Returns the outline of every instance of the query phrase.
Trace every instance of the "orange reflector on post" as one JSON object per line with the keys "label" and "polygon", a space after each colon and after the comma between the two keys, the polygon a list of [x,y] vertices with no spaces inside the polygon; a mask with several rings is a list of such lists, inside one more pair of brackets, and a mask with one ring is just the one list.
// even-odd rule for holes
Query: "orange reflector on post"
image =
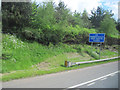
{"label": "orange reflector on post", "polygon": [[67,67],[67,61],[65,61],[65,67]]}

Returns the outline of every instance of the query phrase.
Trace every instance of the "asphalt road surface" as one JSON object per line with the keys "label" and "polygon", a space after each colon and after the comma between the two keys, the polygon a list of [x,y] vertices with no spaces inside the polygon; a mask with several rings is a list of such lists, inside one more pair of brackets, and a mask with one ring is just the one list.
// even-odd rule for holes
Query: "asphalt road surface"
{"label": "asphalt road surface", "polygon": [[81,69],[73,70],[62,72],[51,74],[44,75],[42,76],[38,76],[30,78],[15,80],[14,80],[7,82],[2,83],[2,87],[5,88],[69,88],[67,89],[76,88],[118,88],[118,72],[119,74],[118,67],[118,62],[112,62],[110,63],[104,64],[88,67]]}

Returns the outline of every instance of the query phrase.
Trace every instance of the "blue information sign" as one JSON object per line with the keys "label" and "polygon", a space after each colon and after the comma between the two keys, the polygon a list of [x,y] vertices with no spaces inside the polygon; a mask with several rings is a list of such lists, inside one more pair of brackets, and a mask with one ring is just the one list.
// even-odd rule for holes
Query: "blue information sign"
{"label": "blue information sign", "polygon": [[105,34],[103,33],[97,33],[95,34],[89,34],[89,42],[104,42],[105,38]]}

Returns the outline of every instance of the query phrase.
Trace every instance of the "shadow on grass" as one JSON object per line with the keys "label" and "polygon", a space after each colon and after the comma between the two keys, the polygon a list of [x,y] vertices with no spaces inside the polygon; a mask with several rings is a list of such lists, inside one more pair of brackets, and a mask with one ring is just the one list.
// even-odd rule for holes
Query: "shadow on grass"
{"label": "shadow on grass", "polygon": [[[81,64],[76,65],[78,64],[70,66],[71,67],[75,67],[80,65]],[[64,67],[69,68],[65,66],[65,65],[61,65],[59,66]]]}
{"label": "shadow on grass", "polygon": [[59,65],[62,67],[67,67],[64,65]]}

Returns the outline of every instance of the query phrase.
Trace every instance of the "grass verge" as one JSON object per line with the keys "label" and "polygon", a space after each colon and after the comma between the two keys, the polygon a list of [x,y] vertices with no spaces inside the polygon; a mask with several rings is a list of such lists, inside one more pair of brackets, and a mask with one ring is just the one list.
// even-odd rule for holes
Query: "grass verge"
{"label": "grass verge", "polygon": [[59,72],[69,70],[82,68],[96,65],[107,63],[116,61],[120,60],[120,57],[119,59],[115,59],[108,61],[96,62],[94,63],[82,64],[78,66],[75,66],[67,68],[63,66],[59,67],[49,70],[41,71],[43,70],[29,70],[17,71],[14,73],[9,73],[1,77],[3,78],[0,78],[0,80],[5,81],[9,81],[10,80],[22,78],[29,77],[33,77],[34,76],[47,74]]}

